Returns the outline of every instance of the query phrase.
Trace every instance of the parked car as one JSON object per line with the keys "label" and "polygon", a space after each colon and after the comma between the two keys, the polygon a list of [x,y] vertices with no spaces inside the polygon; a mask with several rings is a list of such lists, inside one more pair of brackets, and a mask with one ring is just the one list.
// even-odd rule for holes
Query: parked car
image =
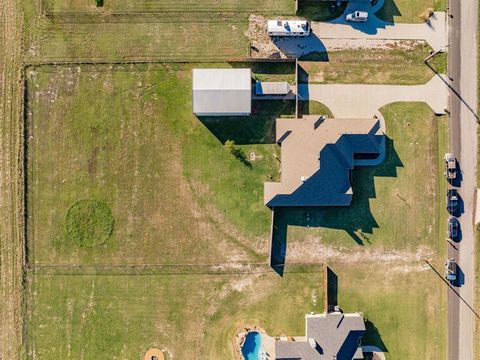
{"label": "parked car", "polygon": [[358,22],[364,22],[368,20],[368,12],[360,11],[355,11],[346,15],[346,19],[347,21]]}
{"label": "parked car", "polygon": [[447,191],[446,202],[447,210],[450,214],[454,214],[457,210],[459,200],[458,195],[458,193],[456,189],[448,189]]}
{"label": "parked car", "polygon": [[456,160],[455,156],[451,153],[447,153],[444,157],[445,163],[445,174],[448,180],[449,179],[455,179],[456,177]]}
{"label": "parked car", "polygon": [[456,280],[457,270],[457,264],[455,260],[456,259],[451,258],[450,260],[449,258],[445,264],[445,276],[448,281],[454,281]]}
{"label": "parked car", "polygon": [[447,227],[448,237],[452,240],[453,240],[457,239],[459,232],[459,222],[457,218],[453,216],[450,216],[447,221]]}

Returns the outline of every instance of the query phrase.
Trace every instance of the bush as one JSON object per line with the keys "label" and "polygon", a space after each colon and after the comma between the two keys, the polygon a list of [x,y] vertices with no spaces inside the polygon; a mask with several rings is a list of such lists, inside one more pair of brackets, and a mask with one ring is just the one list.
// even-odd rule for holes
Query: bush
{"label": "bush", "polygon": [[241,162],[248,167],[251,168],[252,166],[251,162],[248,160],[246,155],[243,150],[239,149],[235,147],[235,142],[232,140],[226,140],[224,145],[227,150],[232,154]]}
{"label": "bush", "polygon": [[103,7],[104,3],[104,0],[96,0],[96,6],[99,7]]}
{"label": "bush", "polygon": [[65,230],[68,239],[81,247],[90,248],[104,244],[111,236],[113,232],[114,221],[112,213],[110,209],[105,203],[94,200],[80,200],[73,204],[67,212],[65,220]]}

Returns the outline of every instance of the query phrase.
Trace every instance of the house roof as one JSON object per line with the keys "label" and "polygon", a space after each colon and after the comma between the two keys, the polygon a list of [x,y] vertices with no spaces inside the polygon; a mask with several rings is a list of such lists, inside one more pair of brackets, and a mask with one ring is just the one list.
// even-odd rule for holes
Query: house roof
{"label": "house roof", "polygon": [[251,77],[251,69],[193,69],[193,82],[192,86],[193,90],[193,112],[198,115],[248,115],[251,111],[251,98],[252,94]]}
{"label": "house roof", "polygon": [[345,314],[338,312],[325,314],[306,315],[306,337],[293,341],[277,341],[275,344],[275,358],[278,360],[334,360],[332,359],[341,360],[363,359],[363,354],[360,347],[360,340],[366,331],[364,320],[362,315],[358,313],[350,314]]}
{"label": "house roof", "polygon": [[[264,201],[267,206],[346,206],[351,203],[352,195],[349,172],[356,165],[371,165],[380,163],[383,159],[385,144],[383,119],[378,118],[364,119],[351,119],[323,118],[319,116],[305,116],[300,119],[276,119],[276,135],[277,141],[281,146],[281,175],[280,182],[265,182],[264,187]],[[355,160],[355,154],[378,154],[377,159],[363,160]]]}

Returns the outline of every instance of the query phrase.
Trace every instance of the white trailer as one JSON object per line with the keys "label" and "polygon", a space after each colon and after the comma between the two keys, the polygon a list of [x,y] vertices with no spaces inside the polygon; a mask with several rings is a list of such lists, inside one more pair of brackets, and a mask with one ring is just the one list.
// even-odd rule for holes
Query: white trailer
{"label": "white trailer", "polygon": [[268,24],[267,29],[269,36],[307,36],[310,34],[310,25],[308,21],[298,21],[276,20],[268,20]]}

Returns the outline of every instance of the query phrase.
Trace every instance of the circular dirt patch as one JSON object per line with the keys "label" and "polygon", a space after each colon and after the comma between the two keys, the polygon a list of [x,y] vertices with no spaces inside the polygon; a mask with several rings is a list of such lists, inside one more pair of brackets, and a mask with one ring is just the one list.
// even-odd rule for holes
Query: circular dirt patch
{"label": "circular dirt patch", "polygon": [[110,237],[113,231],[114,222],[112,213],[109,207],[105,203],[94,200],[80,200],[73,204],[68,211],[66,215],[65,224],[66,233],[69,239],[81,247],[85,247],[89,248],[104,244]]}
{"label": "circular dirt patch", "polygon": [[165,358],[162,351],[156,348],[152,348],[148,350],[145,355],[144,360],[164,360]]}

